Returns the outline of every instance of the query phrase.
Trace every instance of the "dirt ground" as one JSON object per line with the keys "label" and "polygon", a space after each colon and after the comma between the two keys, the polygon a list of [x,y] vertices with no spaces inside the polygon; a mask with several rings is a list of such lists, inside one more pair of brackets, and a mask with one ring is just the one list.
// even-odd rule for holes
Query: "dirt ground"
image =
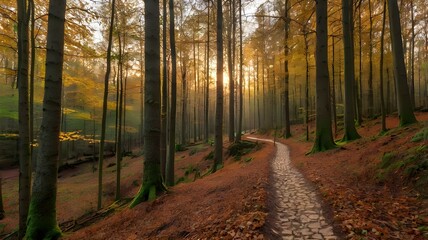
{"label": "dirt ground", "polygon": [[[65,233],[64,239],[246,239],[262,239],[267,238],[263,229],[269,208],[268,199],[269,160],[273,158],[275,150],[274,145],[265,143],[260,150],[252,152],[238,161],[228,157],[223,168],[215,173],[193,181],[196,169],[202,174],[206,171],[212,160],[204,160],[213,147],[208,145],[197,145],[176,155],[176,178],[184,182],[170,188],[170,192],[158,197],[155,201],[143,203],[132,209],[125,208],[81,230]],[[312,155],[306,155],[313,143],[304,141],[304,125],[292,125],[293,138],[278,140],[290,146],[292,163],[311,181],[318,187],[327,207],[332,209],[334,223],[340,226],[347,239],[426,239],[423,234],[428,224],[428,207],[427,200],[422,199],[411,184],[398,176],[389,181],[379,182],[376,178],[376,168],[379,164],[384,153],[392,151],[402,152],[419,145],[426,145],[427,142],[412,143],[410,139],[419,130],[428,124],[428,113],[417,113],[419,124],[404,128],[398,128],[398,117],[387,117],[387,126],[392,129],[390,134],[378,136],[380,129],[380,120],[365,121],[358,131],[363,138],[338,147],[337,149]],[[75,219],[85,214],[95,211],[97,188],[97,173],[92,171],[92,164],[87,164],[77,168],[67,170],[60,174],[58,194],[58,221],[63,222]],[[6,224],[4,231],[12,231],[17,224],[17,170],[0,171],[4,184],[3,189],[6,217],[0,224]],[[122,194],[124,198],[133,196],[141,185],[142,158],[126,158],[123,165]],[[105,170],[104,199],[104,207],[109,206],[113,202],[115,185],[115,166],[107,167],[108,161]],[[314,123],[310,124],[311,139],[314,134]],[[267,134],[260,137],[272,138]],[[340,131],[336,137],[341,138]]]}
{"label": "dirt ground", "polygon": [[[426,145],[427,141],[412,144],[410,140],[420,129],[428,124],[428,113],[416,113],[419,124],[404,128],[398,128],[398,117],[387,117],[387,127],[391,129],[391,134],[377,137],[380,131],[380,119],[364,122],[358,131],[362,138],[341,146],[337,149],[308,156],[304,155],[312,149],[312,143],[299,141],[304,138],[304,125],[293,129],[294,138],[280,141],[289,146],[291,151],[291,159],[294,165],[303,172],[306,177],[317,185],[323,197],[332,208],[334,212],[334,221],[340,224],[348,239],[428,239],[426,226],[428,226],[428,201],[419,197],[419,193],[415,191],[411,183],[402,178],[398,173],[396,177],[381,184],[376,178],[376,168],[379,164],[384,153],[395,151],[402,152],[419,145]],[[338,133],[337,137],[339,140],[342,135]],[[310,131],[315,130],[312,125]]]}

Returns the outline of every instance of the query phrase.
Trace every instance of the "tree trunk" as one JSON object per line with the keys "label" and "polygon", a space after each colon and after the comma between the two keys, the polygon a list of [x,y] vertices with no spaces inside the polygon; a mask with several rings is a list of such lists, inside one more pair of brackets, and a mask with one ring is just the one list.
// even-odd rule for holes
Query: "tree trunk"
{"label": "tree trunk", "polygon": [[316,30],[317,34],[316,51],[316,98],[317,102],[316,109],[316,133],[315,142],[311,151],[313,153],[334,148],[336,146],[333,140],[331,122],[330,86],[329,85],[328,59],[327,29],[327,0],[318,0],[316,3],[316,17],[317,21]]}
{"label": "tree trunk", "polygon": [[388,0],[389,19],[390,29],[391,33],[390,33],[392,45],[394,69],[396,86],[398,111],[400,120],[400,126],[411,124],[417,122],[411,107],[411,100],[407,83],[407,76],[404,62],[404,58],[401,29],[400,22],[400,16],[399,14],[397,0]]}
{"label": "tree trunk", "polygon": [[229,81],[229,129],[228,134],[229,138],[229,142],[233,142],[235,139],[235,127],[234,123],[235,119],[235,110],[234,105],[235,97],[234,92],[235,88],[234,83],[234,72],[233,70],[234,68],[232,60],[235,56],[232,56],[232,33],[234,36],[235,32],[231,30],[233,26],[234,28],[235,23],[234,21],[235,17],[234,0],[230,0],[232,6],[228,7],[230,8],[229,25],[227,35],[228,42],[227,43],[228,59]]}
{"label": "tree trunk", "polygon": [[216,85],[217,94],[216,98],[215,125],[215,137],[214,162],[212,172],[216,171],[218,167],[220,167],[223,161],[223,125],[223,36],[222,38],[223,23],[222,0],[217,0],[217,40],[216,38],[217,46],[217,76]]}
{"label": "tree trunk", "polygon": [[361,12],[361,8],[362,0],[359,3],[358,12],[358,16],[359,36],[359,72],[358,85],[357,104],[358,104],[357,111],[357,125],[361,126],[362,122],[362,115],[363,107],[362,100],[363,96],[362,85],[362,79],[363,75],[362,70],[362,29]]}
{"label": "tree trunk", "polygon": [[308,37],[308,33],[305,25],[304,29],[304,33],[305,51],[305,68],[306,66],[305,76],[305,123],[306,141],[309,141],[309,58],[309,51],[308,53],[309,46]]}
{"label": "tree trunk", "polygon": [[372,5],[371,0],[368,0],[369,10],[369,20],[370,24],[369,29],[369,68],[368,89],[368,115],[371,119],[374,115],[374,105],[373,84],[373,22],[372,9]]}
{"label": "tree trunk", "polygon": [[31,171],[30,168],[30,146],[29,99],[29,42],[29,8],[27,0],[17,0],[18,14],[18,67],[17,80],[19,95],[19,164],[19,227],[18,238],[22,239],[25,234],[30,198]]}
{"label": "tree trunk", "polygon": [[241,141],[242,130],[243,114],[243,62],[243,49],[242,22],[242,4],[241,0],[238,0],[239,8],[239,61],[239,84],[238,88],[239,96],[239,107],[238,126],[236,140],[237,142]]}
{"label": "tree trunk", "polygon": [[162,27],[162,63],[163,61],[162,68],[162,93],[161,116],[161,140],[160,144],[161,172],[162,177],[165,181],[166,168],[168,139],[167,136],[167,107],[168,97],[167,92],[168,94],[167,67],[167,53],[166,55],[167,47],[167,9],[166,11],[167,5],[167,0],[163,0]]}
{"label": "tree trunk", "polygon": [[410,42],[411,47],[410,52],[410,79],[410,94],[412,106],[413,110],[416,106],[415,103],[415,83],[414,79],[415,73],[414,75],[415,50],[415,26],[414,11],[414,7],[413,0],[410,0],[411,14],[411,44]]}
{"label": "tree trunk", "polygon": [[285,129],[283,134],[285,139],[286,138],[290,138],[291,136],[290,123],[290,117],[289,96],[289,78],[288,59],[290,50],[289,49],[288,43],[290,27],[289,13],[290,7],[290,2],[291,1],[287,0],[285,2],[285,11],[284,16],[285,14],[284,31],[284,53],[285,57],[284,64],[284,98],[284,114],[285,120],[284,118]]}
{"label": "tree trunk", "polygon": [[337,134],[337,119],[336,106],[336,102],[335,78],[335,38],[333,35],[332,40],[332,92],[331,90],[332,96],[332,112],[334,131],[334,136],[338,135]]}
{"label": "tree trunk", "polygon": [[[186,138],[187,132],[187,123],[188,125],[187,116],[187,81],[186,77],[187,73],[187,65],[186,67],[187,61],[187,56],[186,58],[182,57],[183,52],[182,51],[180,55],[181,57],[181,70],[182,90],[182,100],[181,129],[181,142],[179,142],[183,145],[187,143],[187,136]],[[185,53],[183,54],[188,54],[186,53]]]}
{"label": "tree trunk", "polygon": [[106,60],[107,64],[106,68],[106,72],[104,80],[103,106],[102,113],[102,122],[99,149],[98,175],[98,193],[97,210],[101,209],[102,205],[102,185],[103,171],[104,149],[105,141],[106,123],[107,113],[108,93],[108,89],[111,70],[111,54],[113,33],[115,13],[115,0],[113,0],[111,4],[112,4],[111,9],[111,13],[109,31],[107,53]]}
{"label": "tree trunk", "polygon": [[341,141],[351,141],[360,138],[360,137],[356,130],[354,121],[355,115],[355,96],[354,98],[355,89],[354,85],[355,83],[354,60],[354,52],[353,29],[353,0],[342,0],[342,14],[344,50],[344,58],[345,62],[344,66],[345,76],[345,105],[344,128],[344,135]]}
{"label": "tree trunk", "polygon": [[205,96],[205,100],[204,98],[205,104],[204,121],[205,123],[204,128],[205,126],[204,133],[205,140],[206,144],[208,142],[209,134],[209,106],[209,92],[210,76],[209,71],[210,73],[209,64],[209,59],[210,43],[209,45],[210,39],[210,1],[207,1],[207,41],[206,60],[207,58],[206,65],[206,77]]}
{"label": "tree trunk", "polygon": [[169,0],[170,27],[169,31],[170,37],[171,59],[171,88],[170,92],[171,96],[170,109],[169,134],[169,147],[168,156],[166,164],[166,181],[165,181],[168,186],[172,186],[175,184],[174,173],[175,150],[176,130],[176,115],[177,83],[177,64],[175,36],[175,25],[174,8],[174,4],[173,0]]}
{"label": "tree trunk", "polygon": [[160,35],[159,37],[160,27],[159,0],[145,0],[145,12],[144,16],[145,24],[145,90],[145,105],[144,109],[145,113],[144,143],[144,168],[142,185],[139,191],[130,206],[133,207],[142,201],[155,200],[157,192],[164,190],[160,168],[160,133],[161,123],[160,110],[161,106],[160,87],[161,83],[160,74]]}
{"label": "tree trunk", "polygon": [[46,59],[45,82],[45,87],[43,105],[43,115],[40,132],[40,137],[36,171],[32,189],[32,198],[30,204],[27,224],[26,239],[56,239],[60,237],[61,233],[57,223],[56,216],[57,167],[59,152],[58,153],[61,107],[62,79],[64,40],[64,31],[66,0],[49,1],[49,15],[54,17],[50,17],[48,21],[47,46]]}
{"label": "tree trunk", "polygon": [[116,184],[115,199],[116,201],[120,199],[120,188],[121,168],[121,164],[123,155],[122,152],[123,151],[122,146],[122,128],[123,114],[124,96],[123,91],[124,93],[123,80],[123,52],[121,39],[122,39],[120,31],[118,35],[119,54],[118,56],[119,66],[118,73],[119,71],[118,84],[119,93],[118,100],[118,112],[117,110],[118,123],[116,131],[117,131],[116,148]]}
{"label": "tree trunk", "polygon": [[385,30],[386,10],[386,0],[384,0],[383,7],[383,15],[382,24],[381,37],[380,42],[381,40],[380,47],[380,64],[379,68],[380,74],[380,85],[379,92],[380,90],[381,114],[381,133],[386,132],[387,130],[385,118],[386,118],[385,104],[384,101],[384,92],[383,81],[384,83],[383,74],[384,54],[384,38]]}

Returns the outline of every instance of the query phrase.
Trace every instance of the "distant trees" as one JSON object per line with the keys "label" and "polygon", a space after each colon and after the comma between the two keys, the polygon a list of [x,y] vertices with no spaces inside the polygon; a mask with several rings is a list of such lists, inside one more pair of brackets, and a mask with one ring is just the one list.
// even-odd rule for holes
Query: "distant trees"
{"label": "distant trees", "polygon": [[26,234],[26,239],[56,239],[60,237],[61,233],[56,220],[56,202],[57,180],[59,135],[60,125],[63,61],[64,45],[64,31],[66,0],[51,0],[49,3],[49,12],[47,42],[46,64],[45,77],[45,88],[43,104],[43,117],[40,131],[39,144],[39,148],[32,191],[32,196],[29,209]]}

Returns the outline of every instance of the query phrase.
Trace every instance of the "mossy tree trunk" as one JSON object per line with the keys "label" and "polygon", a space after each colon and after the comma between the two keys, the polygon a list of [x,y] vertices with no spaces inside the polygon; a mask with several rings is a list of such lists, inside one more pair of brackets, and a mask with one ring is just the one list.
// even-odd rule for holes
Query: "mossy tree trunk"
{"label": "mossy tree trunk", "polygon": [[101,209],[102,205],[102,184],[103,170],[104,150],[105,140],[106,124],[107,112],[108,92],[109,82],[111,70],[111,54],[114,23],[115,11],[115,0],[112,0],[110,23],[109,30],[108,43],[106,60],[107,64],[105,77],[104,80],[103,106],[102,111],[102,122],[99,149],[98,175],[98,193],[97,210]]}
{"label": "mossy tree trunk", "polygon": [[156,193],[164,190],[162,180],[160,166],[160,130],[161,120],[160,111],[161,105],[160,87],[161,83],[160,68],[160,25],[159,0],[145,0],[145,12],[144,16],[145,22],[145,85],[144,94],[145,98],[144,103],[144,127],[144,169],[142,186],[129,207],[133,207],[143,201],[152,200],[156,198]]}
{"label": "mossy tree trunk", "polygon": [[317,21],[316,30],[317,34],[316,51],[316,97],[317,101],[316,108],[316,133],[315,142],[311,151],[313,153],[334,148],[335,145],[332,134],[331,117],[330,91],[329,80],[327,48],[327,0],[320,0],[316,2],[316,17]]}
{"label": "mossy tree trunk", "polygon": [[61,234],[56,218],[56,201],[57,181],[59,134],[60,129],[61,109],[62,77],[64,44],[64,31],[66,0],[51,0],[49,3],[49,11],[45,78],[45,87],[43,105],[43,115],[40,132],[40,137],[39,148],[32,191],[32,196],[29,209],[29,214],[27,224],[26,239],[58,239]]}
{"label": "mossy tree trunk", "polygon": [[214,173],[221,164],[222,164],[223,160],[223,124],[223,36],[222,38],[223,23],[222,0],[217,0],[217,37],[216,41],[217,45],[217,87],[216,105],[215,130],[215,136],[214,163],[212,169]]}
{"label": "mossy tree trunk", "polygon": [[27,0],[17,0],[18,14],[18,67],[17,80],[19,95],[19,177],[19,227],[18,238],[22,239],[25,234],[30,198],[31,173],[30,166],[30,146],[29,103],[29,24],[30,8]]}
{"label": "mossy tree trunk", "polygon": [[360,138],[360,135],[356,131],[354,118],[355,120],[355,82],[354,59],[354,52],[353,29],[353,0],[342,0],[342,15],[344,50],[344,57],[345,65],[344,63],[345,81],[345,105],[344,128],[344,135],[341,141],[347,141],[354,140]]}
{"label": "mossy tree trunk", "polygon": [[407,82],[407,75],[404,62],[404,56],[399,12],[398,7],[397,0],[388,0],[388,7],[390,30],[390,34],[392,45],[392,49],[394,69],[396,86],[398,111],[400,120],[400,126],[411,124],[417,122],[417,121],[413,112],[412,104],[410,96],[409,89]]}

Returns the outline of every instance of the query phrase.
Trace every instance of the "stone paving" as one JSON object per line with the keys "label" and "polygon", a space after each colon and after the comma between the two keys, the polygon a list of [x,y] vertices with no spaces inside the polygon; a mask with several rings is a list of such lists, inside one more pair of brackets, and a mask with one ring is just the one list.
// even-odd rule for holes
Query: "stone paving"
{"label": "stone paving", "polygon": [[[300,172],[291,166],[288,147],[283,144],[276,142],[277,150],[276,155],[272,163],[273,181],[272,189],[274,190],[274,201],[276,206],[270,214],[274,215],[272,230],[275,236],[282,237],[282,239],[298,240],[301,239],[322,239],[331,240],[340,239],[334,234],[332,225],[327,222],[315,189],[308,184]],[[252,138],[252,139],[273,142],[272,140]]]}

